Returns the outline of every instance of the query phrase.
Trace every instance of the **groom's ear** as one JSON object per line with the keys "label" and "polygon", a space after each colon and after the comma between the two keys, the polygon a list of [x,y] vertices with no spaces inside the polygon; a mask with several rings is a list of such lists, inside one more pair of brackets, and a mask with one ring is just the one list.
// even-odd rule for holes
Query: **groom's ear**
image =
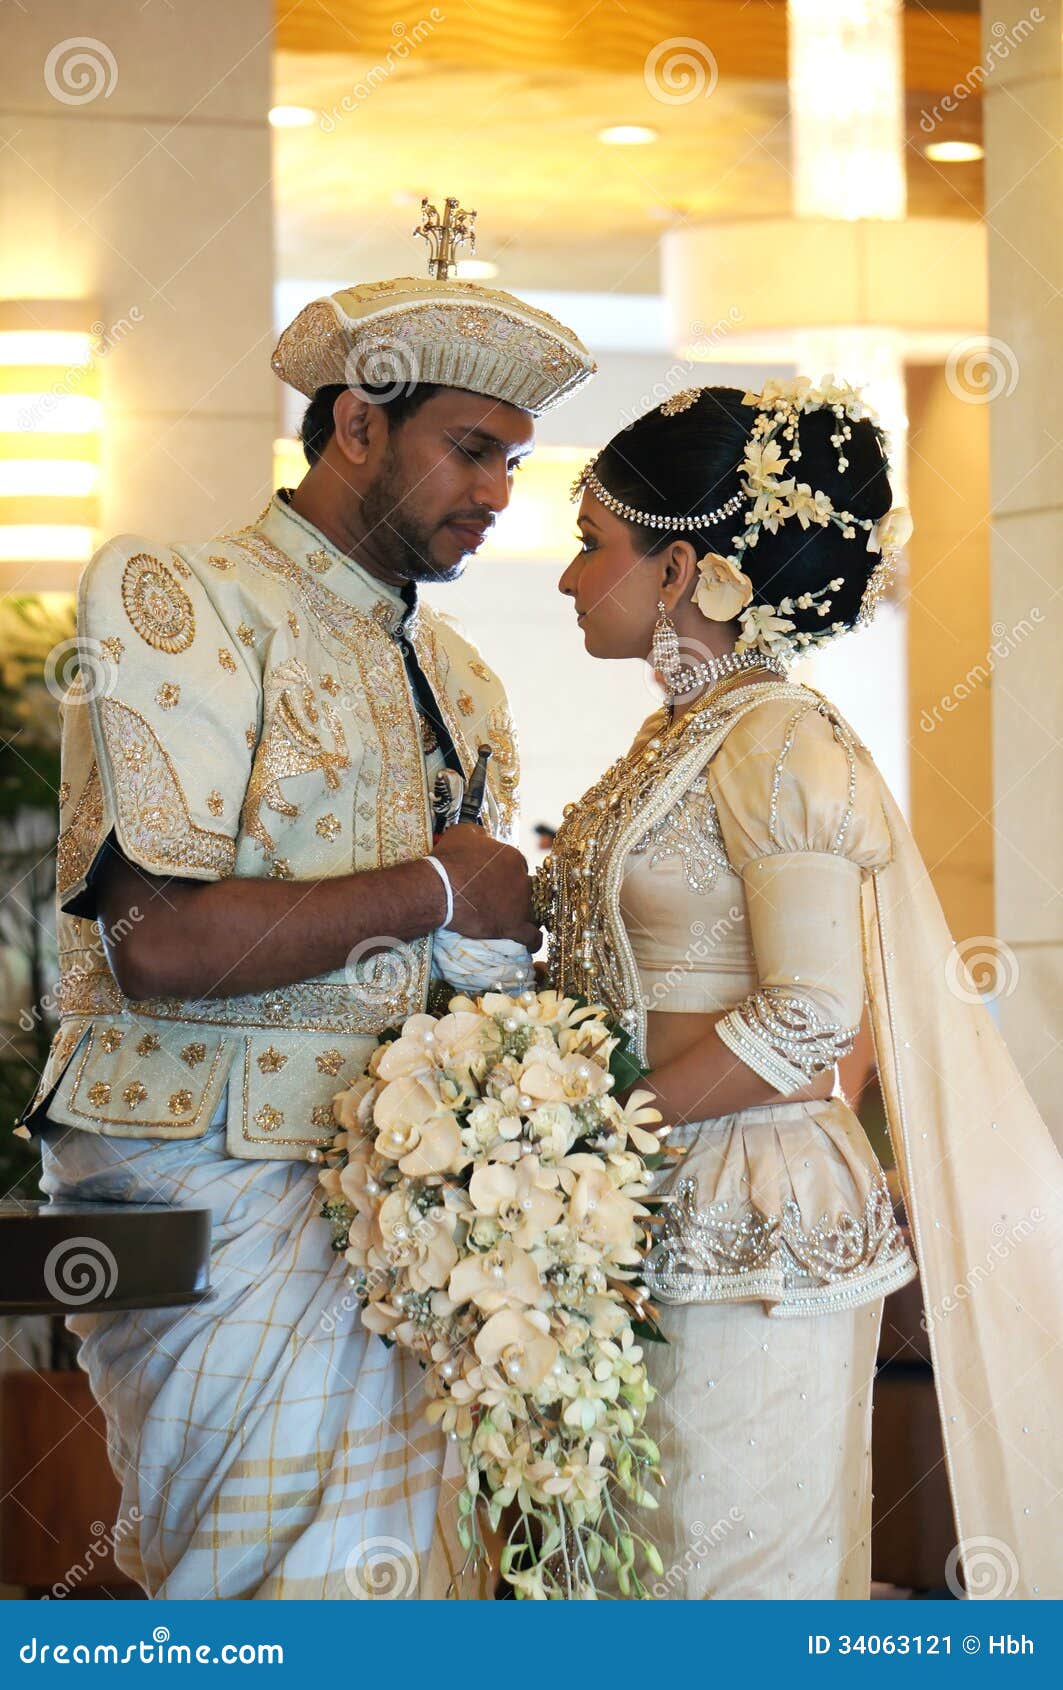
{"label": "groom's ear", "polygon": [[676,603],[682,603],[692,592],[697,574],[697,553],[690,541],[678,540],[670,545],[659,557],[662,568],[661,586],[670,589]]}
{"label": "groom's ear", "polygon": [[334,422],[334,436],[337,445],[345,458],[353,464],[363,465],[369,456],[372,432],[379,423],[373,414],[374,408],[363,395],[346,387],[335,401],[333,414]]}

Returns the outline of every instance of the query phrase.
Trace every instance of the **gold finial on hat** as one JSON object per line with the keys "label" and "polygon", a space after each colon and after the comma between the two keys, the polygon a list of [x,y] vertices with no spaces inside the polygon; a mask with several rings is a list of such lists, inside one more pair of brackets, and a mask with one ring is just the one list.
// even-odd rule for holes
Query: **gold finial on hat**
{"label": "gold finial on hat", "polygon": [[430,245],[429,273],[435,280],[447,280],[457,264],[456,253],[459,247],[468,243],[471,252],[475,252],[475,227],[476,210],[460,210],[457,197],[447,197],[443,219],[439,217],[438,209],[425,198],[422,199],[422,217],[412,234],[425,238]]}

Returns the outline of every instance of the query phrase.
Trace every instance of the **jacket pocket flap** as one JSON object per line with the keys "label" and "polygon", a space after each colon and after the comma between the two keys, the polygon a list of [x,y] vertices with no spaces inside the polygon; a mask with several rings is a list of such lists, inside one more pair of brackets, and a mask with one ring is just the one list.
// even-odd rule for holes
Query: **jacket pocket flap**
{"label": "jacket pocket flap", "polygon": [[67,1068],[49,1109],[49,1116],[62,1123],[119,1136],[174,1138],[201,1137],[211,1122],[232,1064],[234,1047],[230,1038],[196,1029],[167,1027],[162,1035],[144,1027],[142,1022],[133,1025],[95,1020],[87,1042]]}

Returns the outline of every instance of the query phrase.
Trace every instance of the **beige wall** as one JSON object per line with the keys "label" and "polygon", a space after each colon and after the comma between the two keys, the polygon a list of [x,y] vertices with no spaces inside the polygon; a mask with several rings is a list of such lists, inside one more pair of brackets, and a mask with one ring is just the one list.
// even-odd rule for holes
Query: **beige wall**
{"label": "beige wall", "polygon": [[[34,0],[34,4],[0,6],[0,61],[4,66],[0,111],[0,298],[84,298],[115,342],[101,362],[104,413],[101,531],[140,530],[153,537],[205,537],[257,513],[270,480],[276,382],[270,370],[273,253],[269,131],[272,7],[269,0],[228,0],[218,5],[130,5],[127,0],[98,0],[87,9],[63,0]],[[73,584],[40,571],[16,584],[40,587]],[[61,44],[88,36],[79,69]]]}
{"label": "beige wall", "polygon": [[984,12],[986,51],[1003,29],[1022,43],[999,63],[985,89],[987,223],[989,227],[990,329],[997,363],[1005,378],[989,409],[992,450],[992,615],[1007,626],[1040,616],[1034,632],[1005,664],[993,691],[996,894],[996,930],[1007,949],[1015,988],[1000,999],[1002,1026],[1013,1054],[1050,1125],[1063,1145],[1063,750],[1063,663],[1060,659],[1060,596],[1063,583],[1063,227],[1063,0],[1041,0],[1033,28],[1026,0],[1005,0]]}
{"label": "beige wall", "polygon": [[992,717],[993,666],[989,566],[989,430],[986,404],[958,397],[946,380],[944,366],[917,365],[908,367],[909,491],[916,528],[909,548],[908,641],[910,780],[910,821],[955,938],[961,940],[993,932]]}

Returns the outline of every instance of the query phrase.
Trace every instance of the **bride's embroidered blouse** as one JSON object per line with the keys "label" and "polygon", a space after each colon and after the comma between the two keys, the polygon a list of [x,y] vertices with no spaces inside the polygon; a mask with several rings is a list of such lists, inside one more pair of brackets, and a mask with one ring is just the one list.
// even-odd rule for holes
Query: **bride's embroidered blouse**
{"label": "bride's embroidered blouse", "polygon": [[781,1095],[778,1103],[674,1129],[669,1141],[687,1153],[662,1188],[672,1196],[646,1278],[659,1298],[675,1302],[763,1299],[775,1314],[814,1313],[874,1300],[911,1278],[915,1267],[894,1218],[886,1179],[859,1122],[842,1097],[802,1104],[783,1102],[852,1048],[864,1008],[861,878],[890,861],[891,843],[876,771],[866,750],[817,693],[786,683],[759,697],[748,684],[670,728],[662,711],[646,721],[628,754],[567,814],[543,879],[551,912],[553,976],[562,989],[606,1001],[629,1027],[644,1058],[647,1015],[656,1011],[721,1014],[712,1033]]}
{"label": "bride's embroidered blouse", "polygon": [[[620,907],[637,966],[644,1007],[650,1011],[729,1012],[716,1031],[737,1055],[784,1096],[802,1090],[810,1077],[852,1049],[864,1002],[860,912],[860,873],[889,861],[891,841],[877,790],[878,777],[864,748],[845,731],[815,694],[805,702],[769,698],[736,721],[706,769],[630,850],[620,888]],[[641,729],[636,748],[660,729],[655,716]]]}

